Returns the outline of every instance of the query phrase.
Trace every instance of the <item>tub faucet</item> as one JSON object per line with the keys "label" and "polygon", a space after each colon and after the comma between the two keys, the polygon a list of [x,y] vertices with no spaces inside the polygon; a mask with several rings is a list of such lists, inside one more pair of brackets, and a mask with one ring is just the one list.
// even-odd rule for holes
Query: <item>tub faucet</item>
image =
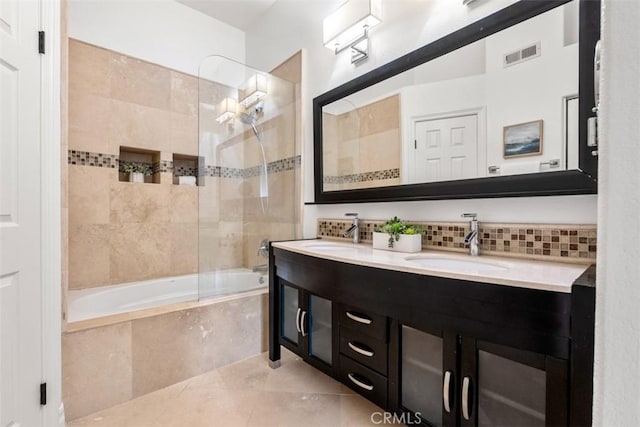
{"label": "tub faucet", "polygon": [[258,272],[264,272],[268,271],[268,264],[260,264],[262,265],[257,265],[252,268],[253,273]]}
{"label": "tub faucet", "polygon": [[470,250],[469,253],[470,256],[478,256],[478,228],[477,213],[466,213],[461,215],[464,218],[471,218],[470,225],[470,231],[464,238],[464,242],[465,246],[468,245]]}
{"label": "tub faucet", "polygon": [[345,216],[349,217],[353,217],[353,222],[351,226],[343,233],[343,237],[347,237],[351,235],[354,236],[352,240],[354,244],[358,244],[359,242],[359,222],[358,213],[346,213]]}

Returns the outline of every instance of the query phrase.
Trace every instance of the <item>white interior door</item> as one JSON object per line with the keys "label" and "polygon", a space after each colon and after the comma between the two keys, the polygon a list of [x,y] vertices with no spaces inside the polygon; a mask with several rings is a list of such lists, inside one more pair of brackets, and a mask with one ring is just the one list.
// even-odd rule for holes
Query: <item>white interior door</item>
{"label": "white interior door", "polygon": [[41,254],[40,229],[40,107],[40,56],[38,52],[38,33],[40,18],[40,0],[0,0],[0,384],[0,427],[37,426],[43,424],[39,392],[42,375]]}
{"label": "white interior door", "polygon": [[414,150],[409,171],[409,182],[428,182],[478,177],[478,118],[476,114],[455,117],[420,121],[415,123],[415,141]]}

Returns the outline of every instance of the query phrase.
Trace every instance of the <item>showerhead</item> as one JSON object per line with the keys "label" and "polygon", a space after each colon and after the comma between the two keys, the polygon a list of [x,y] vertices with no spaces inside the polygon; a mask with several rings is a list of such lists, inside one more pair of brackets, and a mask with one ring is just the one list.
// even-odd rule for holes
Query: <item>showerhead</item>
{"label": "showerhead", "polygon": [[256,119],[255,114],[248,114],[243,112],[239,114],[239,117],[242,123],[254,126],[255,124]]}
{"label": "showerhead", "polygon": [[240,121],[243,123],[251,126],[255,135],[259,142],[261,142],[261,136],[256,126],[257,120],[256,116],[256,112],[255,111],[250,114],[244,113],[244,112],[239,114]]}

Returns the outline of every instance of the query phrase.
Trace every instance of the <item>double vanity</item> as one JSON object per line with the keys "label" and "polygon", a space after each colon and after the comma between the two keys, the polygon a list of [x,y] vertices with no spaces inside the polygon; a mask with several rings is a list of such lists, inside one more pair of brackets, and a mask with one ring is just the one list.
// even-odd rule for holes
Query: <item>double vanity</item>
{"label": "double vanity", "polygon": [[450,425],[575,425],[590,417],[594,289],[592,268],[580,265],[488,256],[472,257],[462,254],[436,251],[407,254],[374,249],[369,245],[317,240],[272,243],[270,254],[270,363],[277,368],[280,358],[280,346],[284,346],[318,369],[337,379],[387,411],[394,412],[405,424]]}

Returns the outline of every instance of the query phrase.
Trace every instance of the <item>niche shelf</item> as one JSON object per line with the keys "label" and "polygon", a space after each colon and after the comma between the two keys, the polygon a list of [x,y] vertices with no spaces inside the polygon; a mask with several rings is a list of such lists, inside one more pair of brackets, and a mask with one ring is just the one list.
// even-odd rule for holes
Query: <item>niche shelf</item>
{"label": "niche shelf", "polygon": [[201,181],[198,176],[199,161],[197,156],[178,154],[173,153],[173,181],[174,185],[189,185],[193,186],[198,185],[202,185]]}
{"label": "niche shelf", "polygon": [[138,165],[147,166],[152,171],[152,175],[144,175],[144,183],[149,183],[160,184],[160,169],[161,159],[159,151],[155,151],[121,146],[119,154],[119,181],[124,182],[131,182],[130,180],[129,173],[123,172],[123,166],[129,163],[134,163]]}

